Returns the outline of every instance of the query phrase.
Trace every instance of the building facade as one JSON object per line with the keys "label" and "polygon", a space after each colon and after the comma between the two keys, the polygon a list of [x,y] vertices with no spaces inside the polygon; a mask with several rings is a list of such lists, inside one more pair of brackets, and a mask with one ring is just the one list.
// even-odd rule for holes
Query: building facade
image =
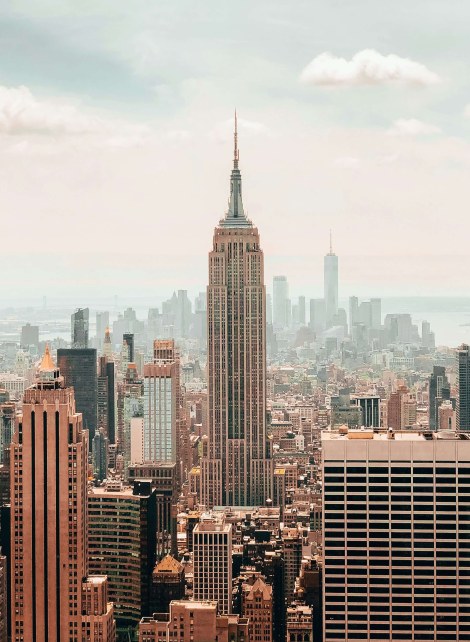
{"label": "building facade", "polygon": [[448,439],[440,438],[439,433],[425,434],[409,430],[401,432],[387,431],[375,432],[371,429],[345,433],[323,432],[322,439],[324,482],[323,539],[324,561],[323,603],[324,607],[324,642],[349,642],[353,640],[390,642],[414,640],[451,642],[470,640],[470,598],[467,578],[470,574],[470,441],[452,437]]}
{"label": "building facade", "polygon": [[193,593],[195,601],[217,601],[219,611],[223,614],[231,613],[232,593],[232,529],[230,524],[223,524],[209,520],[203,521],[196,525],[192,533],[193,549],[193,563],[194,567],[193,580]]}
{"label": "building facade", "polygon": [[258,231],[246,217],[242,204],[241,176],[238,165],[237,133],[235,133],[234,165],[231,176],[231,192],[228,212],[215,230],[212,250],[209,255],[209,283],[207,291],[208,311],[208,374],[209,438],[202,462],[202,488],[203,502],[208,508],[217,505],[263,505],[272,494],[272,467],[271,449],[266,430],[266,298],[264,280],[264,258],[260,245]]}
{"label": "building facade", "polygon": [[460,430],[470,430],[470,346],[466,344],[462,344],[456,353],[457,365],[457,428]]}
{"label": "building facade", "polygon": [[66,387],[73,387],[77,412],[82,413],[83,427],[89,431],[89,441],[93,439],[97,425],[97,354],[96,349],[65,349],[59,348],[57,352],[58,367],[65,380]]}
{"label": "building facade", "polygon": [[65,640],[77,642],[81,639],[81,618],[82,614],[81,583],[86,574],[86,499],[87,477],[87,444],[80,413],[76,413],[73,390],[66,387],[47,349],[39,369],[36,384],[25,392],[22,415],[17,419],[17,427],[11,447],[11,563],[12,567],[11,594],[12,642],[59,642]]}

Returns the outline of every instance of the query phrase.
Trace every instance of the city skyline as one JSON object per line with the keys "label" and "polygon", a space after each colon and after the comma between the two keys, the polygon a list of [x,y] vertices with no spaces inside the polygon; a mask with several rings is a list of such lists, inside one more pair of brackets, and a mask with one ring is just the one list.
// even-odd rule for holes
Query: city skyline
{"label": "city skyline", "polygon": [[[469,19],[470,8],[454,4],[455,12],[434,1],[432,13],[424,2],[415,2],[406,19],[418,19],[423,29],[410,31],[400,9],[383,21],[383,1],[367,8],[363,1],[354,10],[342,7],[349,19],[338,24],[335,8],[323,1],[315,8],[300,2],[293,16],[281,2],[258,3],[248,28],[239,29],[245,3],[219,13],[211,1],[197,11],[187,5],[192,34],[181,20],[181,6],[113,8],[112,20],[103,4],[91,9],[49,0],[34,3],[24,0],[0,11],[14,55],[4,56],[0,85],[0,132],[4,177],[0,194],[5,236],[15,238],[18,217],[30,231],[22,240],[24,256],[19,266],[16,247],[5,247],[7,290],[26,298],[37,292],[49,269],[48,247],[54,246],[55,263],[65,282],[84,294],[110,288],[121,296],[129,292],[137,277],[142,290],[177,288],[191,265],[188,287],[196,289],[204,283],[205,261],[198,249],[206,243],[225,198],[223,189],[233,107],[239,108],[249,212],[256,212],[258,225],[264,230],[267,282],[275,274],[286,274],[293,283],[321,285],[321,262],[328,245],[328,230],[333,227],[336,253],[341,256],[345,289],[362,297],[420,292],[457,295],[466,293],[465,270],[469,225],[463,204],[469,201],[467,176],[470,160],[469,82],[459,61],[467,58],[469,43],[461,26]],[[124,233],[129,208],[138,214],[138,252]],[[434,229],[444,220],[453,233],[452,249]],[[435,50],[432,35],[450,31],[445,53]],[[66,285],[56,282],[40,295],[64,294]],[[113,241],[103,259],[102,246],[112,233]],[[159,238],[164,252],[154,253],[154,238]],[[39,246],[44,221],[48,243]],[[19,49],[27,33],[29,46]],[[122,253],[130,259],[122,269]],[[178,220],[178,234],[169,223]],[[297,47],[289,47],[295,33]]]}

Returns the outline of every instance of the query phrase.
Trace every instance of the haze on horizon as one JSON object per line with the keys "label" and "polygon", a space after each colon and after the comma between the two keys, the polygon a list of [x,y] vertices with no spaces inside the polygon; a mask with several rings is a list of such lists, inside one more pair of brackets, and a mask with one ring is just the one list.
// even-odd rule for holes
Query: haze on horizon
{"label": "haze on horizon", "polygon": [[470,184],[470,77],[468,73],[470,4],[456,1],[416,0],[412,3],[367,2],[297,1],[294,6],[280,0],[193,3],[97,2],[61,0],[16,0],[0,9],[0,206],[2,213],[2,290],[5,298],[76,297],[159,293],[162,298],[178,287],[197,292],[207,284],[207,256],[214,227],[225,212],[229,190],[234,106],[239,111],[240,155],[245,207],[260,231],[269,285],[274,274],[286,274],[295,294],[321,295],[323,278],[322,257],[328,249],[329,228],[333,229],[334,249],[340,258],[340,296],[468,295],[468,256]]}

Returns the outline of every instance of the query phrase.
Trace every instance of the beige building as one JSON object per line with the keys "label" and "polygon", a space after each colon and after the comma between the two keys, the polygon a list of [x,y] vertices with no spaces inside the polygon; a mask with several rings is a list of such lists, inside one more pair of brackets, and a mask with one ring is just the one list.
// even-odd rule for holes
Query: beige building
{"label": "beige building", "polygon": [[86,613],[82,617],[82,642],[114,642],[116,638],[116,625],[114,619],[114,604],[108,601],[108,581],[106,576],[89,576],[82,584],[82,610]]}
{"label": "beige building", "polygon": [[248,632],[248,621],[236,615],[219,615],[216,602],[182,601],[173,601],[170,605],[170,614],[156,614],[152,617],[142,619],[139,626],[139,642],[251,642]]}
{"label": "beige building", "polygon": [[208,339],[208,380],[209,436],[202,462],[202,503],[208,508],[218,505],[245,506],[265,505],[266,499],[272,497],[272,464],[270,443],[267,438],[266,423],[266,297],[264,281],[264,256],[261,248],[258,230],[246,216],[243,207],[236,128],[234,162],[231,178],[231,188],[228,212],[215,229],[212,250],[209,255],[209,284],[207,290]]}
{"label": "beige building", "polygon": [[87,505],[86,501],[88,460],[86,433],[82,429],[82,415],[76,412],[73,388],[66,388],[47,346],[37,374],[36,383],[24,393],[23,414],[17,418],[17,425],[11,449],[11,561],[12,567],[11,590],[12,642],[83,642],[115,642],[113,606],[107,603],[105,578],[96,581],[102,596],[102,606],[91,613],[91,606],[86,599],[88,585],[96,580],[87,576]]}
{"label": "beige building", "polygon": [[467,587],[470,574],[470,442],[452,433],[422,433],[411,430],[374,432],[366,430],[351,431],[344,433],[324,431],[322,435],[324,482],[323,541],[324,559],[323,593],[325,642],[349,642],[353,640],[391,642],[402,640],[423,640],[449,642],[470,640],[470,598]]}
{"label": "beige building", "polygon": [[249,634],[250,642],[273,642],[273,630],[272,625],[273,611],[272,586],[265,583],[261,578],[257,578],[252,585],[244,585],[244,590],[242,596],[242,614],[248,620]]}
{"label": "beige building", "polygon": [[232,599],[232,526],[228,524],[205,519],[196,525],[192,533],[193,551],[193,593],[195,601],[217,601],[219,611],[223,614],[231,613]]}

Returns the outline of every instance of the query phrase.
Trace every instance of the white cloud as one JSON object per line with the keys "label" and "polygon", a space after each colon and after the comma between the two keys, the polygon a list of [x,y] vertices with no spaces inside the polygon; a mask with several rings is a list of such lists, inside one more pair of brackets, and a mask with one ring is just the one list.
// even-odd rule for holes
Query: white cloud
{"label": "white cloud", "polygon": [[398,82],[407,84],[427,86],[440,82],[439,76],[420,63],[409,59],[400,57],[394,54],[384,55],[372,49],[366,49],[357,53],[349,60],[335,56],[328,52],[323,53],[313,59],[301,73],[300,79],[303,83],[324,86],[337,86],[368,85]]}
{"label": "white cloud", "polygon": [[69,101],[58,98],[43,99],[37,98],[26,86],[10,87],[0,86],[0,134],[13,135],[22,135],[35,134],[53,136],[69,136],[98,135],[107,137],[110,145],[127,146],[141,143],[144,136],[148,134],[149,130],[146,126],[120,121],[114,117],[106,118],[81,108]]}
{"label": "white cloud", "polygon": [[415,136],[436,134],[441,132],[440,128],[434,125],[415,119],[399,119],[394,122],[392,127],[386,132],[390,135],[397,136]]}

